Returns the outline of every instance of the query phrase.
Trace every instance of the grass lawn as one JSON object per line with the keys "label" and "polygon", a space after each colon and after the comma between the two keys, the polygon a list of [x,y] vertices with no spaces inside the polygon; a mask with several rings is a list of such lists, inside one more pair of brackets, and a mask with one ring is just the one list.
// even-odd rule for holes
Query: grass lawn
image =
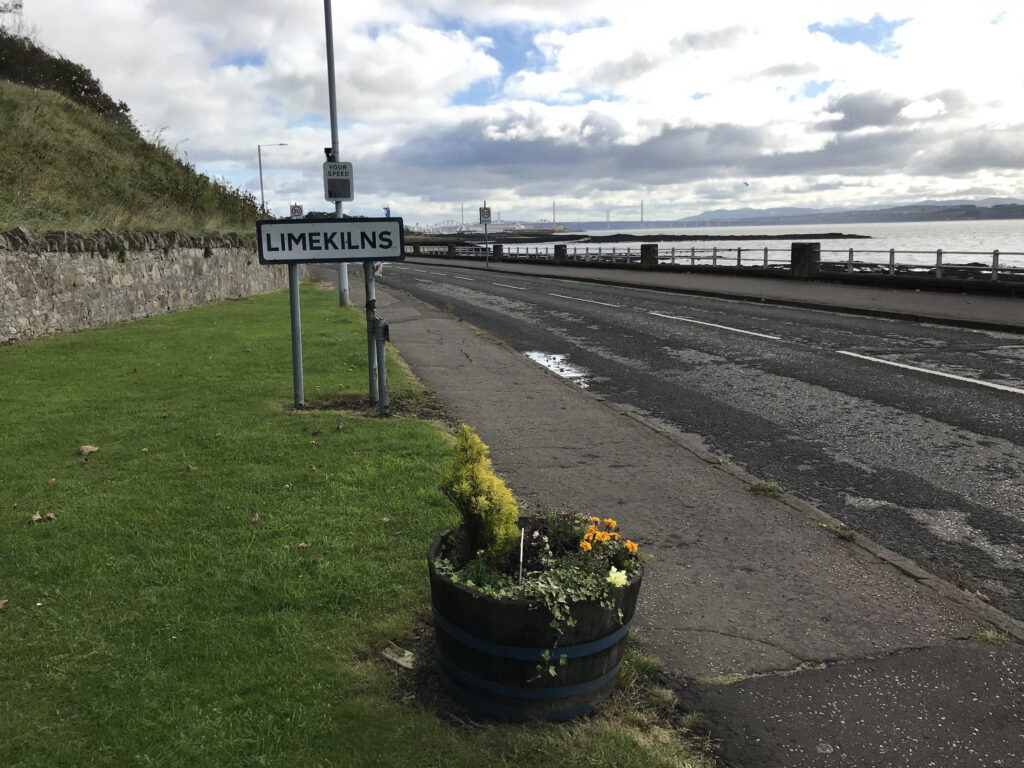
{"label": "grass lawn", "polygon": [[[649,672],[636,654],[619,692],[600,714],[568,726],[456,725],[419,705],[402,684],[403,671],[379,657],[387,641],[406,639],[428,614],[427,545],[456,515],[436,486],[451,440],[439,423],[407,414],[386,420],[343,411],[293,411],[287,294],[281,292],[112,327],[0,348],[0,678],[0,766],[19,766],[648,766],[706,765],[684,743],[664,693],[642,685]],[[336,293],[302,287],[306,403],[366,392],[365,319],[356,309],[338,309]],[[393,399],[415,404],[428,398],[400,365],[389,365]],[[85,444],[100,448],[83,460],[77,449]]]}

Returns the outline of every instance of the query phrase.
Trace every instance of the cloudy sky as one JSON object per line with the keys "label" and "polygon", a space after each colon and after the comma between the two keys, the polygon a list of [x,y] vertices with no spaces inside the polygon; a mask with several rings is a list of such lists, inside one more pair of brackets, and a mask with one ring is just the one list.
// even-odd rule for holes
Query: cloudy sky
{"label": "cloudy sky", "polygon": [[[958,4],[923,0],[813,0],[686,2],[673,0],[335,0],[333,7],[341,156],[354,164],[356,199],[345,211],[380,216],[386,203],[409,224],[461,219],[472,220],[485,198],[501,219],[550,220],[553,200],[560,221],[638,218],[642,199],[647,220],[678,218],[710,209],[778,206],[845,207],[921,200],[1024,195],[1024,5],[1018,0],[976,0]],[[155,132],[204,172],[259,194],[257,144],[284,143],[263,149],[265,195],[277,214],[291,202],[326,211],[321,174],[324,147],[331,145],[323,0],[24,0],[23,18],[44,46],[90,68],[115,99],[127,101],[140,128]]]}

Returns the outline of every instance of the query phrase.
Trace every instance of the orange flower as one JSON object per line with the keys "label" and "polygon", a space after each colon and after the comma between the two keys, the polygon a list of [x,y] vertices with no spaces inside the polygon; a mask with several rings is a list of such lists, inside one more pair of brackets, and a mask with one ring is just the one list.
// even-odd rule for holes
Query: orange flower
{"label": "orange flower", "polygon": [[611,518],[607,518],[603,521],[608,530],[614,530],[617,526],[617,522]]}
{"label": "orange flower", "polygon": [[591,551],[592,547],[589,541],[585,540],[580,542],[579,547],[584,551]]}
{"label": "orange flower", "polygon": [[594,537],[596,534],[596,532],[588,530],[583,539],[585,541],[592,541]]}
{"label": "orange flower", "polygon": [[596,539],[601,542],[605,542],[609,541],[611,537],[609,533],[605,531],[601,531],[596,534]]}
{"label": "orange flower", "polygon": [[621,539],[620,534],[614,532],[609,535],[613,538],[613,539],[617,541]]}
{"label": "orange flower", "polygon": [[597,517],[590,517],[591,521],[596,524],[601,522],[601,520]]}
{"label": "orange flower", "polygon": [[632,554],[636,554],[638,547],[635,543],[628,539],[625,543],[626,549]]}
{"label": "orange flower", "polygon": [[597,532],[597,529],[595,525],[592,525],[587,528],[587,533],[593,534]]}

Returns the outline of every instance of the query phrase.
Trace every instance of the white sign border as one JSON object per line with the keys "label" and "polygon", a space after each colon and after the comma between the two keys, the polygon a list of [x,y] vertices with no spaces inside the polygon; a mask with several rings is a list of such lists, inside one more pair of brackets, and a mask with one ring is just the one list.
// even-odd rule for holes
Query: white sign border
{"label": "white sign border", "polygon": [[[404,223],[402,217],[374,218],[290,220],[286,219],[257,220],[257,247],[259,263],[265,265],[284,265],[294,263],[329,263],[352,262],[396,262],[405,260]],[[338,255],[322,258],[311,258],[306,255],[309,251],[303,251],[304,255],[298,258],[284,258],[266,259],[264,255],[263,231],[265,225],[271,225],[275,228],[308,229],[313,225],[333,225],[340,233],[349,228],[361,229],[364,225],[386,223],[398,226],[398,256],[383,256],[379,254],[368,256],[348,256]],[[339,254],[346,253],[342,250]]]}

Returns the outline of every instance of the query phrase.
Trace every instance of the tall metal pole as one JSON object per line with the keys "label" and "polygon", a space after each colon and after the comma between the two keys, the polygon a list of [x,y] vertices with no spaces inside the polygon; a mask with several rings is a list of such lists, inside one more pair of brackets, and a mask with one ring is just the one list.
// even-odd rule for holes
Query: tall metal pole
{"label": "tall metal pole", "polygon": [[259,173],[261,197],[261,214],[265,215],[265,209],[264,190],[262,168],[262,156],[261,154],[262,146],[288,146],[288,143],[271,143],[269,144],[258,144],[258,153]]}
{"label": "tall metal pole", "polygon": [[261,205],[260,212],[262,216],[265,209],[264,191],[262,168],[261,145],[258,145],[259,178],[260,178]]}
{"label": "tall metal pole", "polygon": [[[340,161],[340,154],[336,96],[333,30],[331,0],[324,0],[329,97],[333,160]],[[349,284],[347,266],[346,262],[338,262],[338,289],[340,306],[349,306],[350,300]],[[336,200],[336,219],[343,219],[342,202]]]}

